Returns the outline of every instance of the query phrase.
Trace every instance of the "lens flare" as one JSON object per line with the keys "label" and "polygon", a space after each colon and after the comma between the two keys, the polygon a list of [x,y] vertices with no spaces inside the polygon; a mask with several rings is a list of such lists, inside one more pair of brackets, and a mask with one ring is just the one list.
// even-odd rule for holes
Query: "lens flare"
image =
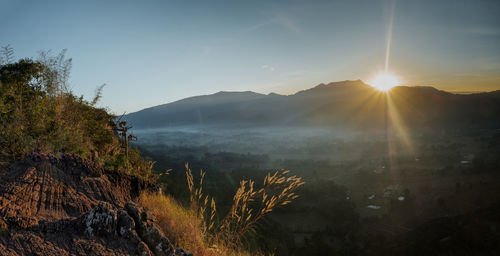
{"label": "lens flare", "polygon": [[396,86],[401,85],[401,81],[395,76],[391,74],[387,73],[384,72],[379,74],[373,79],[369,82],[369,84],[378,90],[383,91],[388,91],[392,88]]}

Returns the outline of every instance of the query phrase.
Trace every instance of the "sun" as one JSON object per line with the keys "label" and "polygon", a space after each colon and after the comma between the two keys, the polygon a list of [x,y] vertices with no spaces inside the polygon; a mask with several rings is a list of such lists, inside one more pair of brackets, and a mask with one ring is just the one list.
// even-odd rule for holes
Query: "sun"
{"label": "sun", "polygon": [[388,91],[392,88],[401,84],[401,81],[395,76],[389,73],[383,72],[385,73],[380,73],[373,79],[368,83],[375,88],[380,91]]}

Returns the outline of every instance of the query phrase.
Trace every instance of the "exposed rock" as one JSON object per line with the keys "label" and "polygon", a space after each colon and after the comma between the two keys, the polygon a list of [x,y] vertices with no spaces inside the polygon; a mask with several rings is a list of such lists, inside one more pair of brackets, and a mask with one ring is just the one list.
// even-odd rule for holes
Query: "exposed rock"
{"label": "exposed rock", "polygon": [[139,241],[138,235],[135,231],[135,222],[133,218],[125,211],[124,210],[120,210],[118,211],[117,220],[117,229],[118,235],[122,236],[123,237],[132,241]]}
{"label": "exposed rock", "polygon": [[111,204],[104,202],[100,202],[98,206],[95,207],[83,216],[82,221],[82,225],[84,229],[84,234],[90,237],[97,236],[109,236],[114,235],[116,230],[117,224],[117,215],[115,210]]}
{"label": "exposed rock", "polygon": [[90,238],[103,237],[111,237],[115,236],[120,237],[136,245],[136,253],[143,255],[170,256],[171,255],[190,255],[190,253],[182,250],[175,250],[170,242],[159,228],[153,221],[153,218],[148,218],[149,213],[144,209],[138,207],[131,202],[127,203],[124,209],[116,209],[111,204],[104,202],[100,202],[97,206],[79,218],[79,225],[84,234]]}
{"label": "exposed rock", "polygon": [[12,165],[5,170],[0,170],[0,255],[149,255],[153,256],[176,255],[192,255],[184,250],[176,250],[154,222],[154,217],[145,210],[132,203],[143,189],[156,190],[156,186],[119,171],[107,170],[92,162],[74,155],[63,155],[59,157],[34,153],[21,162]]}
{"label": "exposed rock", "polygon": [[115,206],[122,206],[127,202],[138,196],[140,190],[149,188],[154,189],[152,185],[133,176],[127,175],[119,171],[106,170],[92,162],[74,155],[63,155],[59,158],[35,153],[27,157],[25,161],[13,165],[6,170],[0,172],[0,215],[10,223],[24,228],[36,225],[40,220],[53,221],[65,218],[77,217],[90,210],[100,201],[108,202]]}
{"label": "exposed rock", "polygon": [[0,219],[0,235],[7,230],[8,227],[6,222],[1,218]]}
{"label": "exposed rock", "polygon": [[193,256],[193,254],[188,251],[185,250],[181,248],[177,248],[175,251],[175,255],[189,256]]}
{"label": "exposed rock", "polygon": [[138,245],[136,251],[137,255],[142,256],[153,256],[153,254],[149,249],[147,245],[145,243],[141,241]]}
{"label": "exposed rock", "polygon": [[126,211],[133,220],[135,224],[136,230],[139,236],[152,251],[153,251],[154,255],[176,255],[187,256],[192,255],[190,252],[179,249],[176,250],[155,223],[154,216],[153,216],[143,209],[138,208],[135,204],[130,202],[125,205]]}

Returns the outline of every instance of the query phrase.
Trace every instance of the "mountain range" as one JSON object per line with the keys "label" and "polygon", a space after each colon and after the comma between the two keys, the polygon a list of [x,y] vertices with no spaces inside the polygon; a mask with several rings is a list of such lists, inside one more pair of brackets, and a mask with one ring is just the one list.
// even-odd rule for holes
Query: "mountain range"
{"label": "mountain range", "polygon": [[281,95],[273,93],[267,95],[249,91],[241,92],[219,92],[215,94],[191,97],[174,102],[148,108],[126,115],[125,119],[136,128],[159,128],[181,126],[229,126],[244,127],[299,126],[320,127],[342,126],[362,129],[384,127],[392,118],[411,127],[451,127],[500,128],[500,91],[469,94],[455,94],[430,87],[418,86],[414,87],[404,86],[393,87],[389,92],[381,92],[359,80],[320,84],[312,88],[300,91],[291,95]]}

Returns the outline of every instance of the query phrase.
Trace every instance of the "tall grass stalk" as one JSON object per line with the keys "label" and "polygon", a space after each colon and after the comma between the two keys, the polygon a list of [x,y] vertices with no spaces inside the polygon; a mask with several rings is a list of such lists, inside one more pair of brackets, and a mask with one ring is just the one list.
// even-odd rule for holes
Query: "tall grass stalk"
{"label": "tall grass stalk", "polygon": [[[145,207],[153,211],[164,231],[177,246],[190,250],[196,255],[250,255],[246,250],[244,244],[245,237],[249,232],[254,231],[257,224],[267,215],[279,207],[283,207],[298,198],[297,191],[304,183],[301,178],[294,175],[290,176],[288,170],[282,170],[267,174],[261,186],[257,187],[253,180],[241,180],[234,196],[231,208],[220,221],[216,221],[217,210],[214,198],[204,194],[203,186],[206,173],[201,169],[199,179],[196,183],[188,163],[186,165],[186,180],[189,193],[189,203],[187,207],[181,205],[170,196],[154,194],[141,194],[140,203]],[[254,251],[251,255],[264,255]]]}

